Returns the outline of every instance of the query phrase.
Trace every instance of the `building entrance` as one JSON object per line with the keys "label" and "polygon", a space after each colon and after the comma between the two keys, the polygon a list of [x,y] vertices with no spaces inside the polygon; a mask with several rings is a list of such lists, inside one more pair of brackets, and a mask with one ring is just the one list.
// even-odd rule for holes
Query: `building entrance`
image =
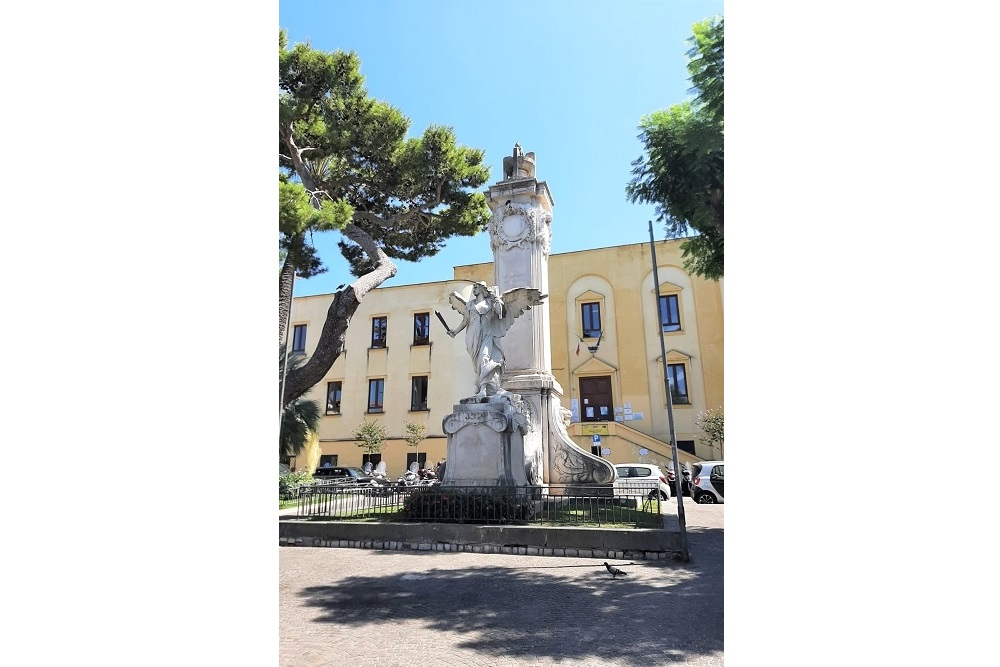
{"label": "building entrance", "polygon": [[595,376],[593,377],[583,377],[579,378],[580,388],[580,400],[581,420],[585,422],[592,421],[614,421],[611,376]]}

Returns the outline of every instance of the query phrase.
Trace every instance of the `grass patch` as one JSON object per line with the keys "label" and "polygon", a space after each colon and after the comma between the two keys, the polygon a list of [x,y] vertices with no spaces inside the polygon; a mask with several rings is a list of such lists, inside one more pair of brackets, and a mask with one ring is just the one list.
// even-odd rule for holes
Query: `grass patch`
{"label": "grass patch", "polygon": [[661,515],[655,502],[633,508],[607,500],[598,502],[589,499],[581,504],[569,498],[567,502],[549,503],[543,510],[538,522],[544,525],[590,527],[621,526],[640,528],[661,528],[663,524]]}

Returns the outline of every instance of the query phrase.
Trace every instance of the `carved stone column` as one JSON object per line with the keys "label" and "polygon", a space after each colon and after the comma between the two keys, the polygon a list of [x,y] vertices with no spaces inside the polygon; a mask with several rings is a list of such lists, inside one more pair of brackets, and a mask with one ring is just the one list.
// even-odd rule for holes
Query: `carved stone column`
{"label": "carved stone column", "polygon": [[[543,480],[549,484],[610,484],[616,475],[610,463],[579,448],[567,435],[561,413],[562,389],[551,373],[551,355],[549,305],[547,301],[520,316],[501,341],[505,356],[505,370],[502,381],[503,388],[522,397],[538,417],[524,436],[525,456],[540,457],[543,462]],[[546,183],[535,180],[535,153],[520,154],[520,146],[515,146],[514,155],[504,160],[506,178],[490,187],[486,195],[493,215],[488,227],[494,258],[494,281],[500,292],[519,287],[533,287],[548,295],[548,258],[551,246],[553,200]]]}

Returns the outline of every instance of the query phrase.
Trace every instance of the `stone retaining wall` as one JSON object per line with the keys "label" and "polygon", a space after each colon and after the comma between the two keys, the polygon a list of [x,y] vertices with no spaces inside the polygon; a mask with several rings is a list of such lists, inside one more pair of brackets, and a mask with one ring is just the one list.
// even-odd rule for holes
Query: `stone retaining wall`
{"label": "stone retaining wall", "polygon": [[550,556],[644,560],[665,559],[679,552],[679,534],[656,529],[617,529],[417,523],[357,523],[347,522],[286,520],[279,522],[279,546],[301,546],[432,551],[459,551]]}

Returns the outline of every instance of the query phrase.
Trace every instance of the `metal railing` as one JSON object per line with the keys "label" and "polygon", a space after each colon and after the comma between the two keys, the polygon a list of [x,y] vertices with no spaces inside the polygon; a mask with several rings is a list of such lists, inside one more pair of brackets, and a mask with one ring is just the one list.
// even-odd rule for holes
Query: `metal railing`
{"label": "metal railing", "polygon": [[627,489],[613,489],[606,486],[558,485],[510,487],[447,487],[435,485],[414,487],[380,486],[305,485],[299,488],[296,518],[391,522],[435,522],[481,524],[534,525],[657,528],[662,526],[660,495],[656,487],[633,486]]}

